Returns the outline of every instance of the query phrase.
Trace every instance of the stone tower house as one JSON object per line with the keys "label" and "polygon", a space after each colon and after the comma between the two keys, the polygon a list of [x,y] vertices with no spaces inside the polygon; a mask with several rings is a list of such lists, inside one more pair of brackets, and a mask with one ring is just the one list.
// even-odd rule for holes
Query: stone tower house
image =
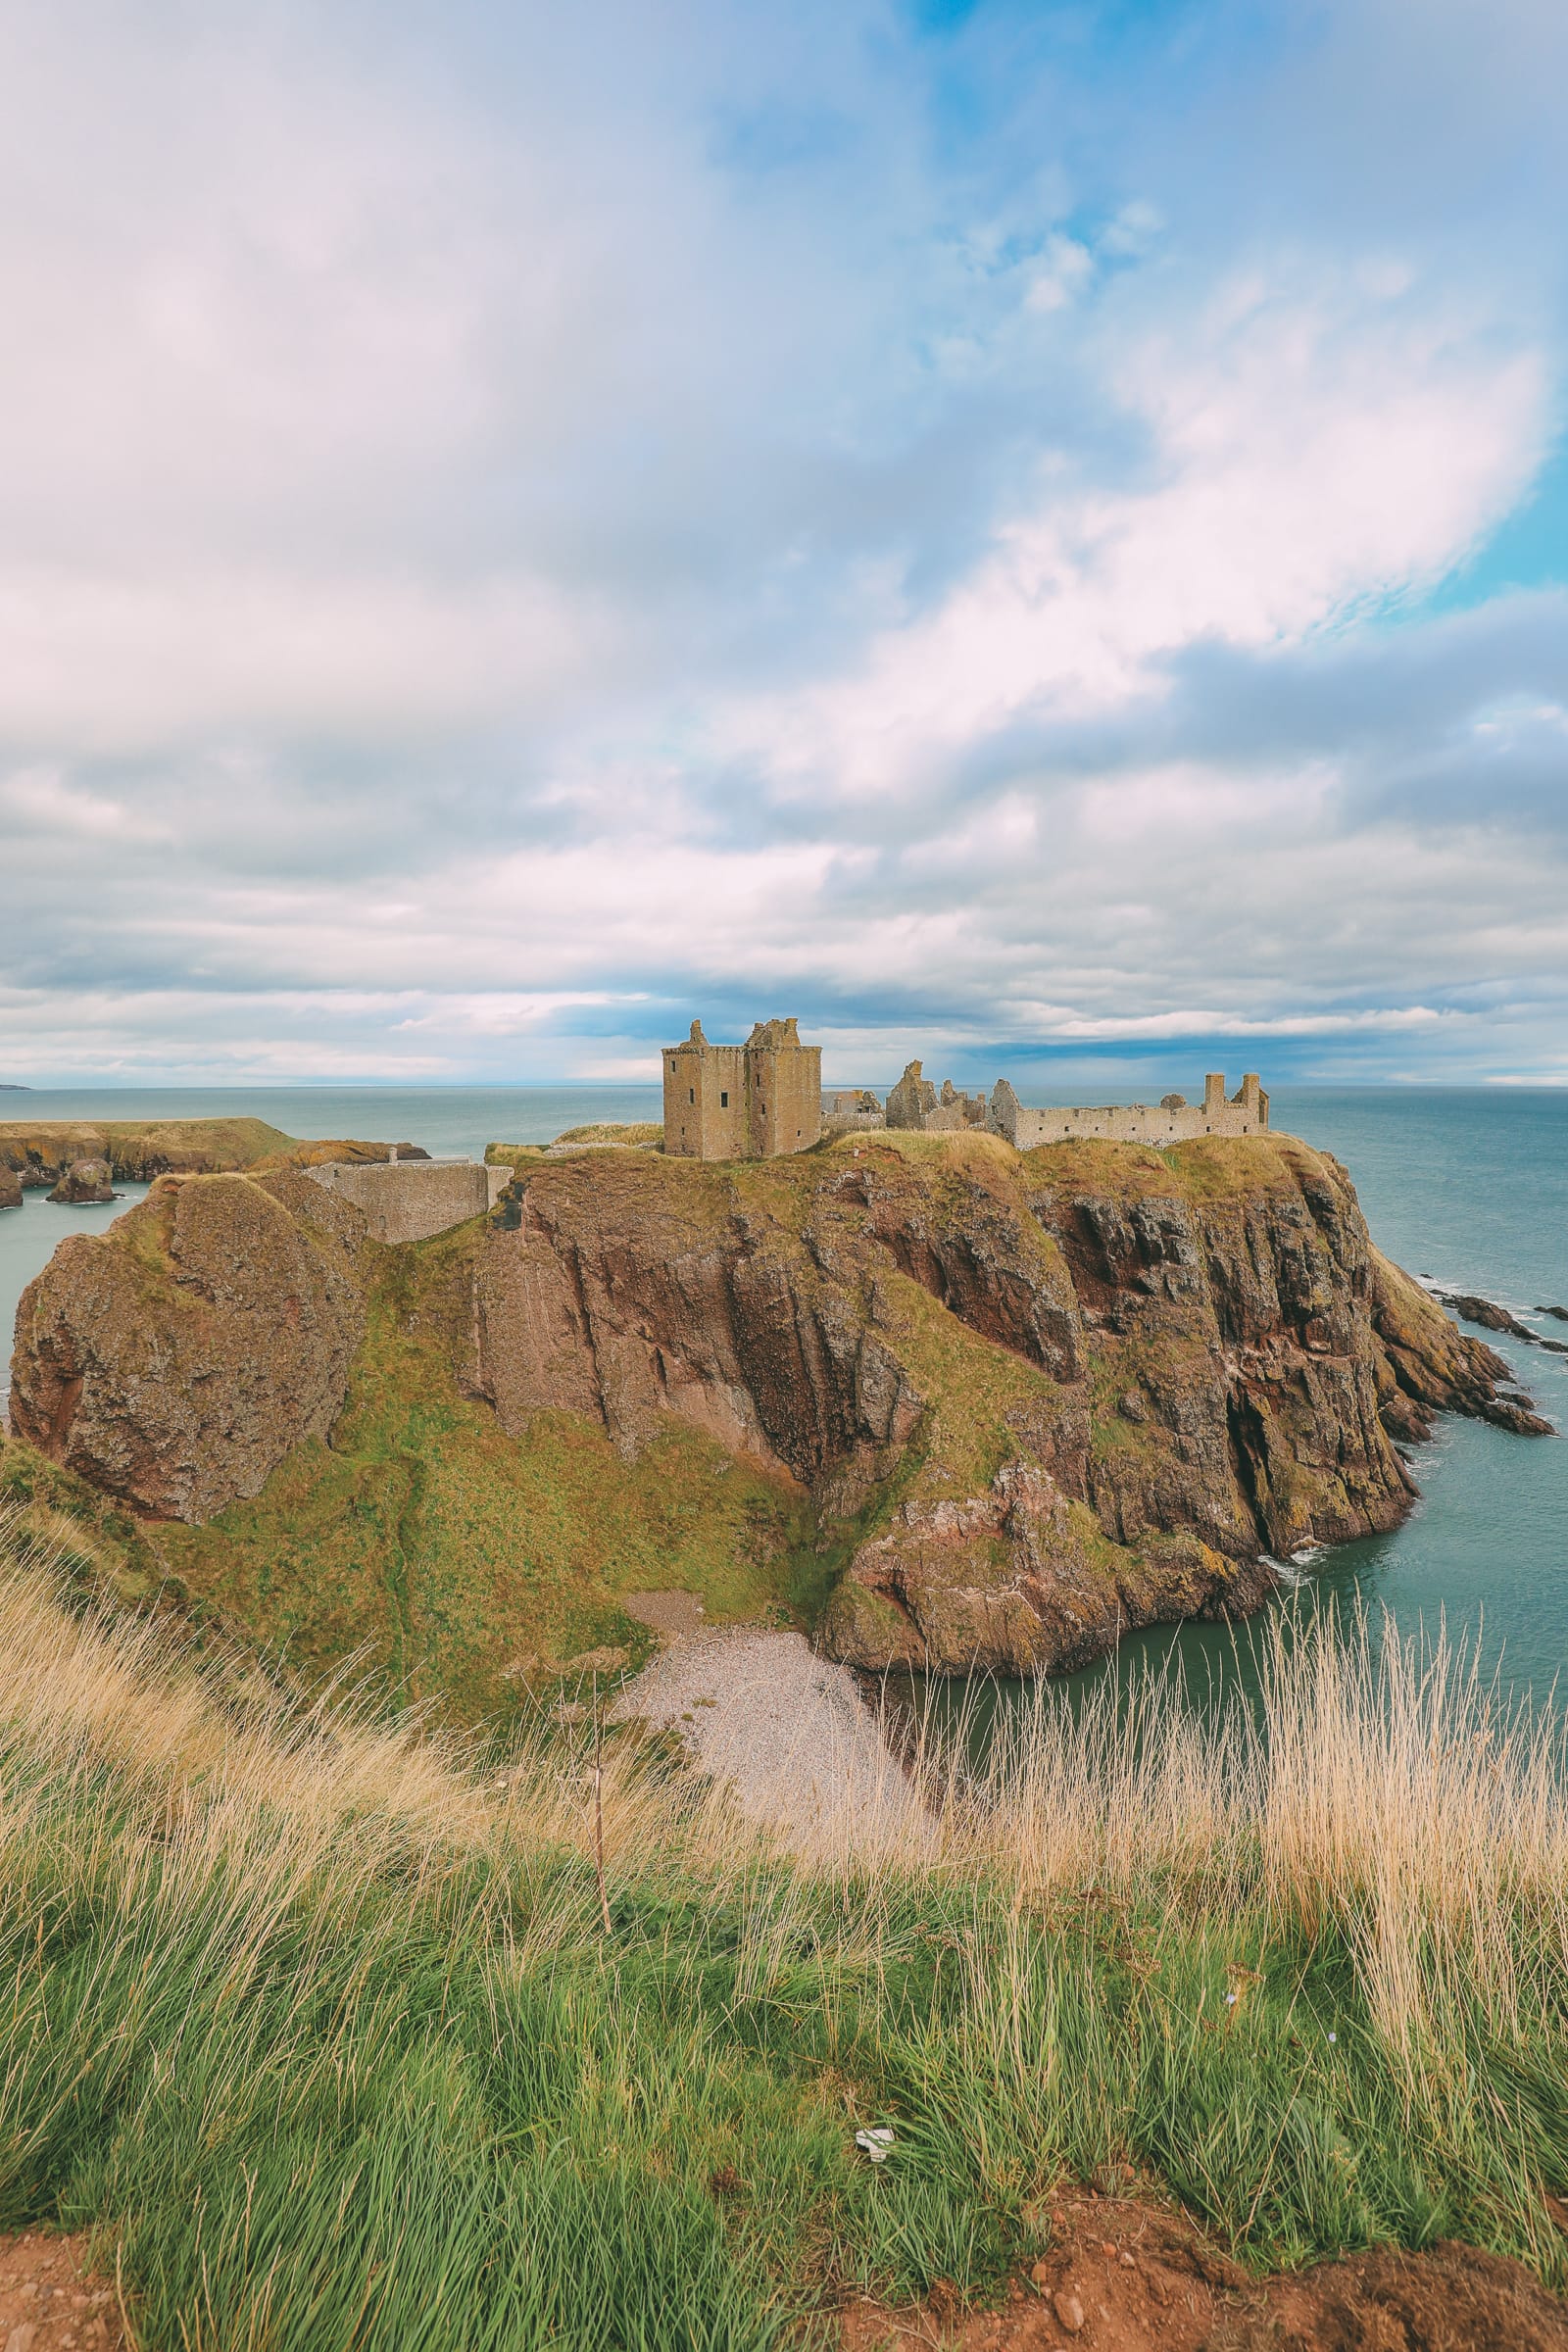
{"label": "stone tower house", "polygon": [[710,1045],[695,1020],[686,1043],[663,1050],[664,1152],[669,1154],[718,1160],[753,1158],[804,1151],[818,1141],[821,1133],[821,1049],[801,1044],[795,1017],[757,1023],[745,1046]]}

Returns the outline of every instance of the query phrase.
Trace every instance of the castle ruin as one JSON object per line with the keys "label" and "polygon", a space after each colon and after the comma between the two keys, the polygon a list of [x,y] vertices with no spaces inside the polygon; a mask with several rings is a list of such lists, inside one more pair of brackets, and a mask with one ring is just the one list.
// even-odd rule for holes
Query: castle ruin
{"label": "castle ruin", "polygon": [[387,1161],[329,1162],[307,1166],[300,1172],[321,1187],[351,1201],[366,1217],[369,1238],[390,1246],[433,1237],[493,1208],[512,1172],[462,1158],[400,1157],[395,1146]]}
{"label": "castle ruin", "polygon": [[1227,1098],[1223,1073],[1207,1073],[1201,1104],[1171,1093],[1155,1104],[1024,1108],[1008,1080],[999,1080],[989,1099],[927,1080],[920,1059],[910,1060],[883,1103],[867,1089],[845,1089],[823,1097],[820,1085],[821,1049],[802,1045],[795,1018],[757,1023],[745,1045],[711,1045],[696,1020],[686,1043],[663,1050],[663,1151],[670,1154],[724,1162],[807,1151],[821,1139],[875,1128],[933,1133],[990,1132],[1023,1151],[1045,1144],[1080,1139],[1164,1147],[1208,1136],[1251,1138],[1269,1132],[1269,1099],[1256,1073],[1247,1073],[1235,1095]]}
{"label": "castle ruin", "polygon": [[744,1046],[710,1044],[696,1019],[685,1043],[663,1050],[663,1149],[666,1154],[711,1160],[738,1160],[803,1152],[818,1142],[822,1132],[821,1048],[801,1044],[796,1017],[757,1023]]}
{"label": "castle ruin", "polygon": [[1188,1104],[1180,1095],[1166,1096],[1157,1106],[1145,1104],[1024,1109],[1008,1080],[999,1080],[990,1100],[987,1126],[1024,1152],[1039,1145],[1082,1138],[1162,1146],[1209,1135],[1244,1137],[1265,1134],[1269,1126],[1269,1098],[1256,1073],[1247,1073],[1237,1094],[1227,1101],[1223,1073],[1207,1073],[1202,1105]]}
{"label": "castle ruin", "polygon": [[950,1079],[945,1082],[939,1097],[933,1084],[922,1076],[922,1062],[918,1058],[907,1063],[901,1079],[888,1094],[884,1121],[888,1128],[933,1132],[960,1131],[969,1127],[983,1127],[987,1120],[987,1104],[983,1095],[970,1096],[956,1092]]}

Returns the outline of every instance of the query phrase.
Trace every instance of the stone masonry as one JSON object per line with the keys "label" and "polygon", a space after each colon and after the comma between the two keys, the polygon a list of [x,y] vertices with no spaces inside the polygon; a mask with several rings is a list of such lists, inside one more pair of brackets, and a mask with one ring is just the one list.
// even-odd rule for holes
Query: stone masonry
{"label": "stone masonry", "polygon": [[714,1045],[705,1038],[700,1021],[693,1021],[688,1041],[663,1051],[664,1150],[667,1154],[712,1160],[759,1158],[806,1151],[822,1135],[821,1049],[801,1044],[795,1017],[758,1023],[744,1046]]}
{"label": "stone masonry", "polygon": [[983,1095],[970,1096],[956,1092],[950,1080],[945,1082],[939,1097],[933,1084],[923,1078],[921,1060],[913,1060],[906,1065],[902,1078],[888,1094],[884,1122],[890,1128],[934,1132],[960,1131],[968,1127],[983,1127],[987,1122],[987,1104]]}
{"label": "stone masonry", "polygon": [[1247,1073],[1237,1094],[1227,1102],[1223,1073],[1207,1073],[1202,1105],[1187,1104],[1181,1096],[1166,1096],[1158,1106],[1145,1104],[1024,1109],[1009,1082],[1003,1078],[992,1092],[987,1124],[1021,1151],[1043,1144],[1084,1138],[1161,1146],[1210,1135],[1241,1137],[1266,1134],[1269,1124],[1269,1098],[1256,1073]]}
{"label": "stone masonry", "polygon": [[428,1239],[490,1209],[511,1178],[511,1167],[487,1167],[471,1160],[395,1159],[353,1163],[326,1163],[302,1170],[308,1177],[350,1201],[365,1213],[371,1238],[388,1245]]}

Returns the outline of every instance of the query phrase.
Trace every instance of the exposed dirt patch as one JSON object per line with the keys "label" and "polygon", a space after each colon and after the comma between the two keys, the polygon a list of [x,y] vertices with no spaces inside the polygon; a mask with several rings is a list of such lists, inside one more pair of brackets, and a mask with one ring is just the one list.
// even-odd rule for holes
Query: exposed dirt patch
{"label": "exposed dirt patch", "polygon": [[82,2238],[36,2230],[0,2238],[0,2344],[8,2352],[122,2352],[126,2342],[115,2282],[84,2268]]}
{"label": "exposed dirt patch", "polygon": [[1131,2200],[1091,2198],[1073,2193],[1050,2201],[1047,2249],[1026,2278],[1013,2281],[1000,2310],[960,2313],[956,2295],[938,2288],[922,2307],[895,2312],[866,2300],[845,2310],[841,2329],[842,2352],[892,2352],[892,2347],[951,2347],[953,2352],[1040,2352],[1075,2344],[1088,2352],[1568,2352],[1568,2311],[1517,2262],[1446,2242],[1416,2255],[1386,2248],[1322,2264],[1303,2272],[1256,2281],[1205,2239],[1183,2216]]}
{"label": "exposed dirt patch", "polygon": [[688,1639],[708,1630],[704,1602],[699,1596],[684,1591],[649,1591],[618,1595],[619,1605],[626,1615],[650,1628],[667,1642]]}

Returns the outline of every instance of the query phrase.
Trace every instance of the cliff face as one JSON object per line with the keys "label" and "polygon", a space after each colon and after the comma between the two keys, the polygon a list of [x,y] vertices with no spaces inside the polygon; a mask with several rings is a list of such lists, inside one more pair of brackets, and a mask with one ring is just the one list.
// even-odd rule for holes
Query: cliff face
{"label": "cliff face", "polygon": [[14,1432],[101,1490],[155,1517],[198,1521],[259,1489],[291,1447],[329,1429],[342,1403],[348,1368],[365,1323],[365,1286],[355,1253],[364,1247],[362,1219],[307,1178],[285,1175],[265,1188],[239,1175],[199,1179],[168,1178],[104,1236],[69,1236],[19,1302],[11,1411]]}
{"label": "cliff face", "polygon": [[[802,1158],[718,1167],[626,1150],[523,1165],[494,1216],[434,1243],[377,1254],[358,1247],[354,1211],[298,1178],[167,1182],[106,1237],[67,1243],[24,1299],[12,1392],[18,1432],[142,1509],[197,1521],[258,1487],[290,1446],[332,1424],[371,1285],[400,1267],[399,1325],[515,1439],[550,1414],[593,1424],[632,1463],[673,1423],[792,1485],[813,1511],[822,1552],[846,1560],[818,1630],[823,1647],[857,1664],[1048,1671],[1097,1654],[1128,1625],[1254,1607],[1274,1582],[1263,1555],[1392,1526],[1414,1493],[1395,1439],[1419,1435],[1438,1408],[1477,1412],[1522,1432],[1546,1426],[1494,1392],[1509,1370],[1375,1252],[1345,1169],[1291,1140],[1197,1143],[1169,1153],[1102,1145],[1054,1146],[1026,1155],[981,1136],[845,1141]],[[671,1502],[697,1515],[709,1506],[697,1487]]]}
{"label": "cliff face", "polygon": [[164,1121],[38,1122],[24,1120],[0,1122],[0,1169],[10,1169],[25,1189],[51,1186],[67,1175],[74,1162],[90,1159],[107,1162],[116,1181],[145,1182],[167,1172],[189,1173],[232,1172],[317,1163],[328,1159],[386,1158],[386,1144],[346,1141],[303,1143],[258,1118],[240,1117]]}

